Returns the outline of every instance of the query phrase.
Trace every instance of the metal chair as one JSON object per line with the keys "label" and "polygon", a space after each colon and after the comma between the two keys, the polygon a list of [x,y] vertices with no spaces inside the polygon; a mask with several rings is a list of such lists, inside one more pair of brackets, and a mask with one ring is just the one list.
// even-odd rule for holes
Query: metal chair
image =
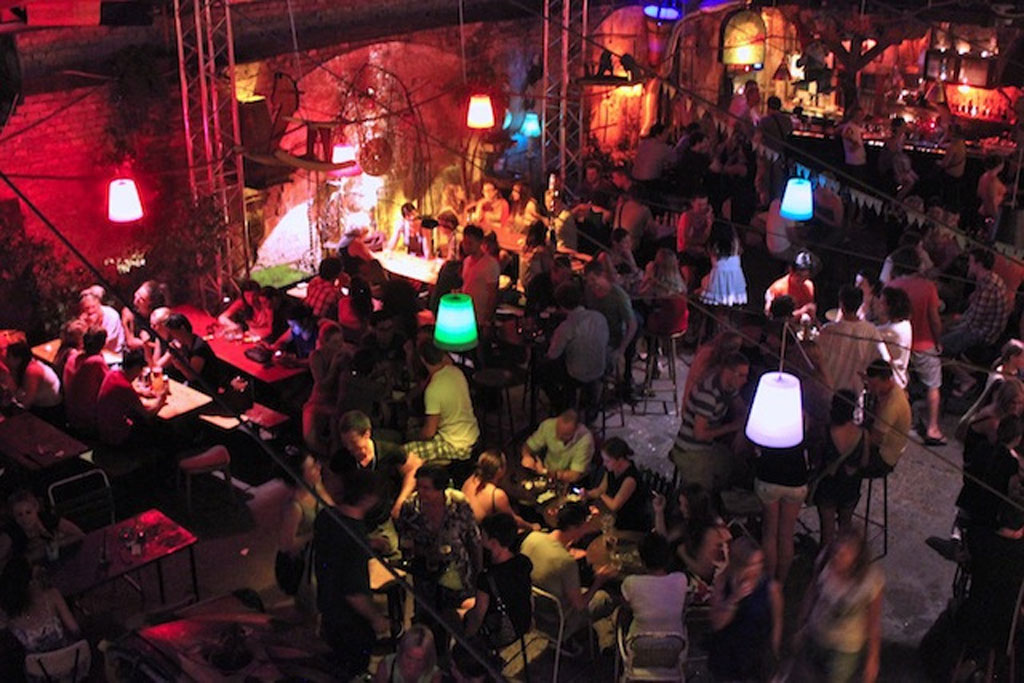
{"label": "metal chair", "polygon": [[70,520],[85,531],[90,531],[111,525],[115,520],[115,505],[113,493],[106,473],[100,469],[93,469],[51,483],[47,489],[47,495],[51,508],[60,516]]}
{"label": "metal chair", "polygon": [[619,623],[616,629],[617,655],[622,664],[622,674],[618,681],[622,683],[629,681],[677,681],[681,683],[685,682],[685,667],[688,651],[688,643],[685,637],[677,633],[639,633],[627,641],[623,624]]}
{"label": "metal chair", "polygon": [[[555,645],[555,650],[552,683],[557,683],[558,679],[563,644],[567,635],[573,635],[566,633],[566,615],[560,600],[554,595],[534,585],[530,589],[535,602],[539,600],[551,603],[558,618],[557,632],[555,636],[536,626],[537,613],[536,606],[534,610],[535,630],[541,637]],[[588,625],[588,645],[593,656],[594,647],[593,638],[593,629]]]}
{"label": "metal chair", "polygon": [[[883,546],[882,552],[872,559],[876,560],[885,557],[888,551],[888,528],[889,514],[888,501],[889,497],[888,490],[888,473],[879,477],[865,477],[867,484],[867,493],[864,514],[864,532],[869,544],[880,535],[882,536]],[[874,482],[878,479],[882,479],[882,501],[883,513],[881,522],[877,521],[871,514],[873,488]],[[876,526],[880,531],[873,537],[868,534],[870,526]]]}
{"label": "metal chair", "polygon": [[688,331],[689,315],[687,297],[684,295],[654,300],[646,327],[645,334],[647,340],[648,350],[643,388],[643,406],[641,414],[646,414],[649,401],[662,402],[664,414],[668,414],[668,399],[656,399],[653,387],[655,370],[660,352],[667,356],[669,379],[671,383],[673,413],[679,416],[679,389],[676,365],[678,343]]}
{"label": "metal chair", "polygon": [[86,680],[89,676],[91,665],[91,652],[88,642],[83,639],[61,649],[47,652],[28,654],[25,658],[25,673],[32,680],[43,680],[48,683],[65,682],[75,683]]}
{"label": "metal chair", "polygon": [[185,493],[187,512],[189,519],[193,517],[192,490],[192,481],[194,477],[206,474],[221,473],[226,484],[229,501],[234,505],[238,504],[235,498],[230,471],[231,458],[227,449],[221,445],[217,445],[199,454],[183,458],[178,463],[177,488],[180,488],[181,478],[185,479]]}

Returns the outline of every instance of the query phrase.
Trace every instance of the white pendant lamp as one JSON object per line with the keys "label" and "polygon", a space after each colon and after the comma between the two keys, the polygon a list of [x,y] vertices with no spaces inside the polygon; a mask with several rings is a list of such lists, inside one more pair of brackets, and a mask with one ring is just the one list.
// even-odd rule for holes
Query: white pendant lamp
{"label": "white pendant lamp", "polygon": [[789,448],[800,444],[804,439],[801,387],[799,379],[794,375],[780,371],[771,371],[761,376],[753,399],[745,430],[746,437],[753,443],[766,448]]}
{"label": "white pendant lamp", "polygon": [[130,178],[118,178],[111,181],[108,186],[107,198],[108,214],[108,221],[116,223],[127,223],[137,221],[143,218],[144,213],[138,189],[134,180]]}
{"label": "white pendant lamp", "polygon": [[805,221],[813,218],[813,189],[810,181],[802,178],[790,178],[787,183],[780,208],[780,216],[786,219],[796,221]]}

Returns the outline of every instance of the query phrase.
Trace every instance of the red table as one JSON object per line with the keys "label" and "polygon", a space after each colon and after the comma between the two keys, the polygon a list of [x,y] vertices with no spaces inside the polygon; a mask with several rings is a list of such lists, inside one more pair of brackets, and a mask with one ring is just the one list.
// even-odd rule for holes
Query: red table
{"label": "red table", "polygon": [[[162,561],[167,557],[188,549],[193,592],[198,600],[199,594],[194,549],[197,539],[195,535],[156,509],[151,509],[138,515],[90,533],[79,543],[62,548],[60,558],[48,565],[46,571],[50,584],[67,597],[77,596],[143,567],[156,564],[161,603],[166,603]],[[144,530],[145,540],[138,555],[132,555],[126,539],[134,536],[138,528]],[[105,553],[107,562],[102,561]]]}
{"label": "red table", "polygon": [[265,365],[256,362],[245,356],[245,350],[255,345],[255,343],[241,340],[231,341],[207,332],[217,327],[216,319],[203,311],[187,304],[174,307],[175,312],[183,313],[189,320],[195,333],[205,338],[218,358],[255,379],[271,384],[289,379],[305,372],[305,367],[287,367],[279,364]]}
{"label": "red table", "polygon": [[0,415],[0,454],[6,456],[25,470],[36,471],[46,469],[73,459],[89,450],[87,446],[45,421],[28,412],[24,412],[5,419]]}

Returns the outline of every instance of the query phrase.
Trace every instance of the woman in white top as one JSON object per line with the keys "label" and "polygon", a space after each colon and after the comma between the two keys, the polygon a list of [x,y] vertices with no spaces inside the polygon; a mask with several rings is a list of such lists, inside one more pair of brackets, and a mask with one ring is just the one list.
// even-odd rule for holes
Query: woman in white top
{"label": "woman in white top", "polygon": [[702,287],[701,300],[709,305],[728,306],[743,305],[747,303],[747,287],[745,275],[742,269],[741,258],[742,248],[732,225],[717,222],[713,227],[709,243],[712,262],[711,270],[705,279]]}
{"label": "woman in white top", "polygon": [[639,546],[639,554],[647,573],[640,575],[631,575],[625,578],[622,584],[622,594],[632,610],[633,618],[628,634],[628,640],[642,633],[671,633],[685,636],[684,616],[688,584],[685,574],[678,572],[669,573],[668,568],[673,557],[669,543],[665,537],[653,531],[644,537]]}
{"label": "woman in white top", "polygon": [[65,600],[57,589],[43,587],[35,580],[32,566],[24,556],[18,554],[9,560],[0,576],[0,607],[8,618],[7,626],[28,653],[48,652],[65,647],[79,638],[79,627]]}
{"label": "woman in white top", "polygon": [[515,182],[512,187],[510,193],[510,219],[513,232],[525,234],[531,225],[542,218],[537,201],[532,196],[529,186],[522,182]]}
{"label": "woman in white top", "polygon": [[8,346],[6,354],[7,367],[10,374],[2,380],[7,384],[8,390],[12,391],[17,402],[27,409],[45,409],[56,408],[62,401],[60,380],[53,368],[34,358],[28,343],[19,341]]}
{"label": "woman in white top", "polygon": [[893,370],[893,378],[900,387],[905,389],[909,380],[908,370],[911,354],[912,330],[910,321],[911,305],[909,298],[904,290],[893,287],[885,287],[876,301],[875,309],[878,314],[877,327],[885,343],[889,353]]}

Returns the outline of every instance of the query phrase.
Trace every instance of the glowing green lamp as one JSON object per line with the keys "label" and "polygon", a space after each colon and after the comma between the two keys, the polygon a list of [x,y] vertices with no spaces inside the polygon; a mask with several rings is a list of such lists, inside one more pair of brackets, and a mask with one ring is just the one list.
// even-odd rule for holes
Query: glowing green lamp
{"label": "glowing green lamp", "polygon": [[437,312],[434,336],[434,345],[441,350],[461,352],[475,348],[478,343],[478,333],[472,299],[468,294],[452,294],[442,295]]}

